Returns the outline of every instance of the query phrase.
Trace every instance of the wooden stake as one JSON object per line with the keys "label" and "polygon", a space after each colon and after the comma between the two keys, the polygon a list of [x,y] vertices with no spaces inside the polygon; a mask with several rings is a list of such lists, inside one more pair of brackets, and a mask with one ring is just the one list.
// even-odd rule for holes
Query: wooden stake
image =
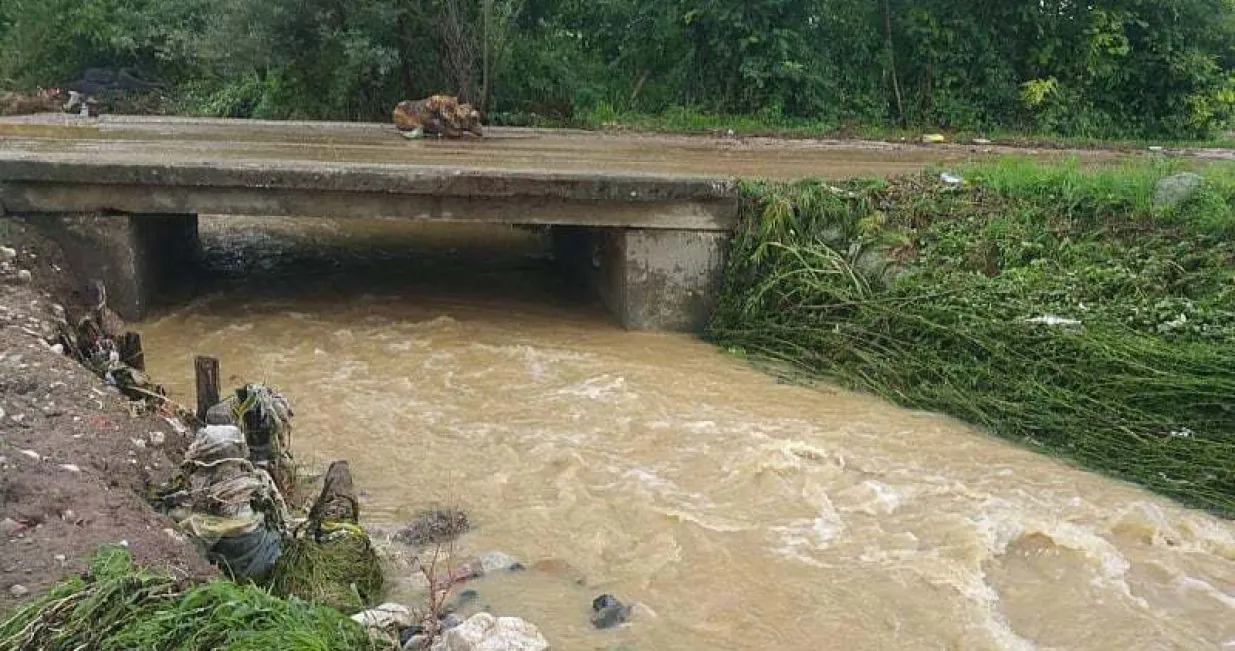
{"label": "wooden stake", "polygon": [[135,332],[125,332],[120,338],[118,345],[118,351],[121,362],[135,369],[143,372],[146,370],[141,335]]}
{"label": "wooden stake", "polygon": [[205,422],[206,412],[221,401],[220,390],[220,367],[219,362],[216,358],[199,356],[194,359],[197,405],[197,417],[200,421]]}

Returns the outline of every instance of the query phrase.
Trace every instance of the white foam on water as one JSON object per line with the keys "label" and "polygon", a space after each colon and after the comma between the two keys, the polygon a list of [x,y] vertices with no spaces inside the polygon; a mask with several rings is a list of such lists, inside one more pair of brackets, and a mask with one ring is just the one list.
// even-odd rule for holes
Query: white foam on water
{"label": "white foam on water", "polygon": [[753,527],[721,518],[709,516],[691,510],[673,509],[664,509],[659,512],[669,518],[682,522],[690,523],[710,531],[720,533],[732,533],[750,530]]}
{"label": "white foam on water", "polygon": [[971,520],[975,527],[975,533],[984,540],[986,553],[983,562],[1006,553],[1010,544],[1021,537],[1036,534],[1048,537],[1054,545],[1079,552],[1088,560],[1096,571],[1090,582],[1095,588],[1114,591],[1130,602],[1148,611],[1151,607],[1144,598],[1134,595],[1126,579],[1131,563],[1113,543],[1099,535],[1095,529],[1037,513],[1023,504],[1007,504],[992,498],[985,505],[982,514],[975,520]]}
{"label": "white foam on water", "polygon": [[816,557],[815,552],[826,550],[846,532],[846,526],[836,508],[825,494],[819,494],[818,499],[819,515],[814,518],[794,520],[783,525],[769,527],[769,531],[774,537],[772,549],[776,554],[817,567],[828,566]]}
{"label": "white foam on water", "polygon": [[1222,591],[1208,582],[1192,577],[1181,577],[1177,579],[1177,583],[1182,589],[1199,591],[1209,596],[1220,603],[1235,611],[1235,596]]}
{"label": "white foam on water", "polygon": [[716,434],[719,430],[717,423],[713,421],[690,421],[679,424],[679,428],[693,434]]}
{"label": "white foam on water", "polygon": [[958,587],[963,597],[971,604],[977,608],[981,626],[991,637],[993,643],[1002,651],[1035,651],[1039,648],[1030,640],[1017,633],[999,608],[1000,599],[996,590],[985,582],[985,576],[980,572],[967,572],[962,575],[961,583]]}
{"label": "white foam on water", "polygon": [[727,459],[723,467],[729,479],[749,475],[753,476],[766,472],[774,472],[784,474],[790,471],[801,471],[813,468],[835,472],[843,470],[846,464],[843,457],[830,455],[824,448],[793,439],[775,438],[754,431],[750,437],[756,441],[754,447],[744,446],[738,450],[736,455]]}
{"label": "white foam on water", "polygon": [[333,366],[334,371],[330,377],[335,382],[342,382],[349,381],[358,375],[362,377],[368,374],[369,364],[358,360],[345,360]]}
{"label": "white foam on water", "polygon": [[421,365],[424,370],[434,372],[455,367],[455,358],[454,354],[447,351],[437,351],[427,356],[422,362]]}
{"label": "white foam on water", "polygon": [[906,489],[899,489],[875,480],[865,480],[860,484],[845,490],[846,504],[840,508],[845,512],[862,513],[870,515],[891,515],[905,503],[907,499]]}
{"label": "white foam on water", "polygon": [[411,323],[404,323],[400,326],[406,329],[419,331],[428,330],[450,330],[455,328],[460,325],[459,321],[447,315],[441,315],[429,320]]}
{"label": "white foam on water", "polygon": [[624,377],[605,374],[585,381],[558,389],[557,394],[565,396],[578,397],[594,401],[608,403],[614,402],[620,399],[626,399],[638,397],[634,393],[626,389],[626,381]]}
{"label": "white foam on water", "polygon": [[1169,514],[1160,505],[1147,502],[1138,502],[1130,505],[1110,519],[1108,531],[1120,530],[1139,531],[1144,533],[1151,545],[1175,549],[1185,552],[1213,555],[1231,561],[1235,561],[1235,531],[1216,520],[1198,513],[1180,512]]}

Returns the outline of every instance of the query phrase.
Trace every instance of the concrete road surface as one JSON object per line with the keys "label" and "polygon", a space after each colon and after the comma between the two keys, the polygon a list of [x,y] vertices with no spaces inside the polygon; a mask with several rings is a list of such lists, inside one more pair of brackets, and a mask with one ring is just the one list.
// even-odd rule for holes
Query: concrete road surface
{"label": "concrete road surface", "polygon": [[1116,160],[1121,155],[1110,152],[1023,149],[997,146],[896,144],[873,142],[596,133],[579,131],[501,128],[490,129],[483,140],[406,140],[391,125],[364,123],[288,122],[113,116],[92,119],[69,115],[47,114],[0,119],[0,155],[10,159],[33,155],[45,160],[139,163],[213,163],[240,162],[260,164],[323,163],[427,167],[453,169],[494,169],[547,172],[787,179],[808,177],[835,178],[908,173],[936,163],[944,166],[1002,156],[1025,156],[1054,159],[1075,156],[1088,163]]}

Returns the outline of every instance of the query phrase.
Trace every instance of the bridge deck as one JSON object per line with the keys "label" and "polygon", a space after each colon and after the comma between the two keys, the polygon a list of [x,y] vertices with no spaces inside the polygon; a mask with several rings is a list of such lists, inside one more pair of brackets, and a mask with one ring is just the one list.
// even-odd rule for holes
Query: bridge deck
{"label": "bridge deck", "polygon": [[932,163],[948,164],[1014,151],[988,147],[925,147],[895,144],[667,136],[493,128],[484,140],[404,140],[387,124],[240,121],[116,116],[93,120],[54,114],[0,120],[0,206],[12,212],[84,212],[106,210],[135,213],[210,213],[372,216],[711,230],[731,229],[736,215],[735,178],[841,177],[911,172]]}

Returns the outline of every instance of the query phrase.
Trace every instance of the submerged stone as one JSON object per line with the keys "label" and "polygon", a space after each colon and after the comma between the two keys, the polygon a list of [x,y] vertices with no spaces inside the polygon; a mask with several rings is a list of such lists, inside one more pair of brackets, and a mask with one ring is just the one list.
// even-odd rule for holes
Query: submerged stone
{"label": "submerged stone", "polygon": [[535,625],[515,617],[495,617],[487,613],[479,613],[460,625],[445,632],[442,636],[432,647],[432,651],[544,651],[550,647]]}
{"label": "submerged stone", "polygon": [[496,551],[485,554],[480,560],[480,568],[485,574],[502,570],[512,570],[520,565],[519,561],[513,557],[500,551]]}
{"label": "submerged stone", "polygon": [[613,628],[629,621],[632,608],[623,604],[614,596],[610,594],[603,594],[592,601],[593,614],[591,620],[594,627],[603,630]]}
{"label": "submerged stone", "polygon": [[454,508],[442,508],[421,513],[413,522],[393,536],[395,540],[409,545],[422,546],[447,543],[454,540],[470,529],[470,520],[464,511]]}

